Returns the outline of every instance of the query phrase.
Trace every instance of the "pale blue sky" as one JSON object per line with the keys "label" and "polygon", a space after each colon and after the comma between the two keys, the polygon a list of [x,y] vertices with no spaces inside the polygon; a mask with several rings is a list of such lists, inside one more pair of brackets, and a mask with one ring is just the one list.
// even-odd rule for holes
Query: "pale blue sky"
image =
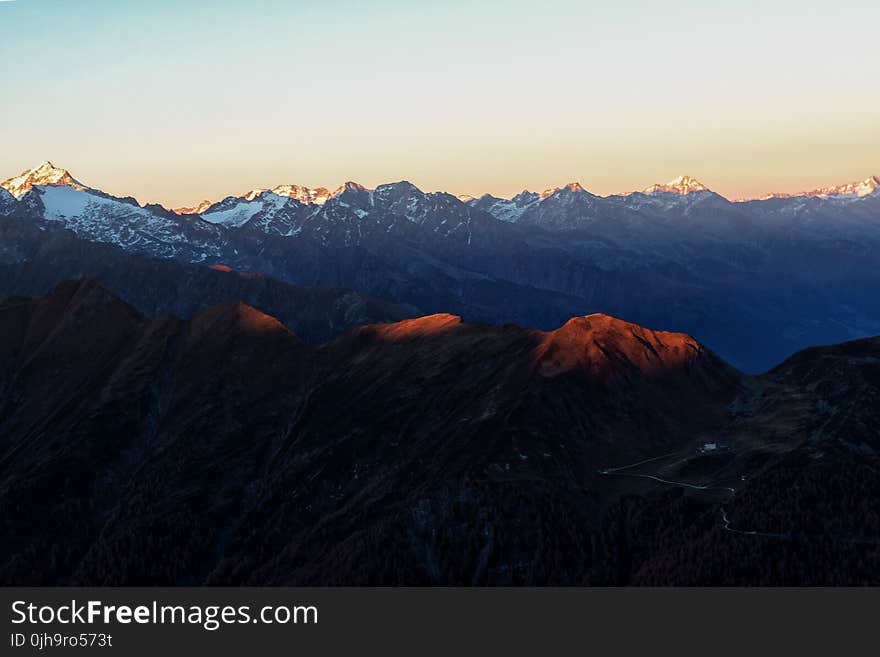
{"label": "pale blue sky", "polygon": [[110,192],[176,205],[282,183],[334,186],[349,178],[369,185],[405,178],[428,190],[509,195],[523,188],[539,189],[576,180],[597,193],[629,191],[688,172],[730,197],[800,189],[880,174],[880,49],[877,45],[880,4],[875,1],[657,2],[622,0],[617,2],[383,1],[284,2],[277,0],[195,2],[100,0],[17,0],[0,3],[0,57],[4,70],[0,108],[0,179],[47,158]]}

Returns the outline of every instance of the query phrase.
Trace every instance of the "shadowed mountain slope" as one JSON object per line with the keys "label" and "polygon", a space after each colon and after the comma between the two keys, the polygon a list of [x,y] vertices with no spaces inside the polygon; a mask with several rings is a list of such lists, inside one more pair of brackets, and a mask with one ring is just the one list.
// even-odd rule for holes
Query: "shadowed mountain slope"
{"label": "shadowed mountain slope", "polygon": [[96,279],[147,317],[168,314],[188,318],[213,305],[241,301],[277,318],[306,342],[317,343],[326,341],[355,326],[372,323],[394,321],[419,314],[415,307],[382,301],[350,289],[335,287],[307,287],[288,284],[266,275],[235,271],[224,265],[200,266],[128,253],[114,245],[89,242],[78,238],[69,231],[43,232],[29,222],[13,219],[0,220],[0,295],[44,295],[63,281],[86,276]]}
{"label": "shadowed mountain slope", "polygon": [[[576,318],[549,333],[507,325],[473,324],[447,314],[357,328],[317,347],[307,346],[277,320],[241,303],[215,305],[187,321],[170,317],[144,318],[91,279],[64,283],[44,298],[11,297],[0,300],[0,529],[0,581],[9,584],[608,584],[693,582],[683,560],[693,542],[714,546],[704,561],[705,581],[724,581],[720,564],[734,554],[715,507],[726,483],[748,473],[751,483],[726,504],[737,523],[761,522],[750,501],[772,481],[785,479],[802,456],[834,472],[843,457],[814,457],[817,451],[861,460],[851,472],[864,472],[866,450],[845,435],[874,421],[854,406],[839,410],[848,423],[827,422],[821,445],[816,444],[814,408],[844,398],[849,380],[866,400],[878,392],[872,342],[799,355],[762,379],[745,378],[687,335],[654,331],[602,314]],[[669,479],[709,482],[686,499],[658,480],[609,476],[609,468],[672,455]],[[731,452],[707,463],[695,448],[717,437]],[[780,417],[791,419],[783,437],[776,436]],[[760,563],[742,566],[762,578]],[[796,518],[777,510],[777,524]],[[862,377],[835,376],[841,367]],[[822,559],[841,556],[830,547]],[[851,566],[833,571],[845,578]]]}

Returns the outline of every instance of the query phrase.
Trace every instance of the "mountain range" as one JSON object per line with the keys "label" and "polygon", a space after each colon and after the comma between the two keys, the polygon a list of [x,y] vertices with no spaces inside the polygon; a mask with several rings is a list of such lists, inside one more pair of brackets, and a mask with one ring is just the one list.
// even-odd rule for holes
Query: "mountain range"
{"label": "mountain range", "polygon": [[[185,271],[219,264],[247,277],[258,274],[283,285],[339,287],[402,309],[408,315],[450,312],[472,321],[512,322],[538,329],[552,329],[573,316],[601,312],[663,329],[691,333],[737,367],[749,372],[763,371],[796,350],[880,333],[880,255],[880,183],[877,178],[789,197],[733,202],[687,176],[631,194],[602,197],[574,183],[540,193],[525,191],[509,200],[487,196],[464,200],[443,192],[425,193],[406,181],[368,188],[350,181],[333,191],[284,184],[175,212],[157,205],[141,205],[132,197],[115,197],[78,181],[70,173],[47,162],[0,185],[0,224],[10,237],[0,245],[0,262],[14,272],[36,267],[59,273],[39,290],[26,285],[27,275],[8,277],[0,286],[3,294],[47,292],[50,286],[72,276],[94,275],[116,290],[114,280],[101,278],[106,267],[91,255],[112,246],[116,259],[130,256],[180,264]],[[152,307],[188,315],[206,305],[180,285],[167,283],[181,290],[182,301],[175,308],[161,308],[163,301],[120,290],[126,300],[145,312]],[[254,300],[256,307],[276,315],[283,314]],[[66,242],[63,248],[45,249],[51,242]]]}
{"label": "mountain range", "polygon": [[0,298],[0,581],[5,585],[130,585],[231,584],[272,585],[875,584],[880,570],[880,476],[880,338],[803,350],[762,376],[743,375],[687,334],[651,330],[601,313],[575,317],[551,331],[465,321],[449,313],[354,328],[320,345],[307,345],[276,319],[242,303],[222,303],[186,318],[144,316],[91,278],[61,283],[45,296]]}

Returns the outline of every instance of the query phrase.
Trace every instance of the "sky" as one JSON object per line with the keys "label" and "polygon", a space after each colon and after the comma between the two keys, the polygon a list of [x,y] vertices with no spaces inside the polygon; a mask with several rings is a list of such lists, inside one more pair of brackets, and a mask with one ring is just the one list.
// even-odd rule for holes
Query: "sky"
{"label": "sky", "polygon": [[248,1],[0,0],[0,180],[49,159],[83,182],[106,191],[172,207],[287,183],[334,188],[348,179],[370,186],[405,179],[428,191],[509,196],[524,189],[541,190],[577,180],[596,194],[627,192],[688,173],[729,198],[798,191],[880,175],[880,48],[877,44],[880,4],[877,0],[649,1],[388,0]]}

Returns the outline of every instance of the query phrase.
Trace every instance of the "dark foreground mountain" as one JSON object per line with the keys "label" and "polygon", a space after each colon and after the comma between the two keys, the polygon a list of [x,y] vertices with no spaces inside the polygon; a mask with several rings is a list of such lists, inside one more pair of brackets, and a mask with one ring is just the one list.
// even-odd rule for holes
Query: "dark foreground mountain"
{"label": "dark foreground mountain", "polygon": [[12,297],[0,301],[0,533],[0,581],[6,584],[411,584],[877,583],[876,481],[877,405],[851,403],[851,399],[877,400],[878,340],[802,353],[762,378],[744,377],[687,335],[652,331],[602,314],[575,318],[553,332],[463,322],[454,315],[438,315],[355,329],[319,347],[309,347],[274,318],[239,303],[214,306],[186,322],[172,317],[146,319],[98,284],[85,280],[63,284],[44,298]]}

